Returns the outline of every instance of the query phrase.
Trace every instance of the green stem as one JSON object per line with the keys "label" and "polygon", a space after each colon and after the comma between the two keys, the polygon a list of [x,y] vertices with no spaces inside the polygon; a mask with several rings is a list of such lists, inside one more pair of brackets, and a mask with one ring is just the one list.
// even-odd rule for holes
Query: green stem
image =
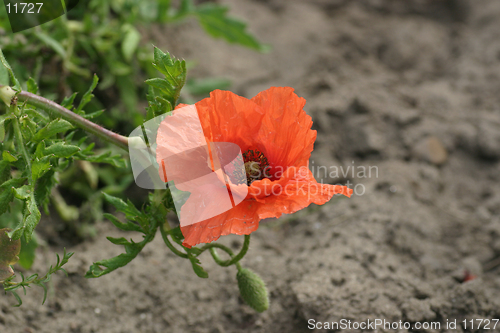
{"label": "green stem", "polygon": [[[243,246],[239,253],[234,257],[232,250],[225,246],[220,244],[214,243],[208,244],[200,249],[202,252],[209,249],[215,262],[221,266],[226,267],[235,264],[240,271],[241,267],[239,262],[245,255],[249,249],[250,239],[250,235],[245,235],[244,242]],[[231,259],[225,261],[221,260],[217,253],[216,248],[218,248],[224,251],[230,255]]]}
{"label": "green stem", "polygon": [[[23,138],[22,133],[20,129],[20,125],[18,117],[18,115],[16,115],[16,116],[13,120],[14,134],[15,140],[17,147],[21,153],[26,163],[28,172],[29,174],[28,179],[30,179],[29,183],[31,184],[31,161],[30,157],[27,152],[26,149]],[[17,109],[17,105],[13,104],[10,107],[11,112],[15,114],[15,110]]]}
{"label": "green stem", "polygon": [[[128,151],[128,138],[113,132],[98,125],[65,108],[54,102],[45,98],[22,90],[17,96],[18,100],[22,102],[26,101],[30,104],[44,110],[49,113],[57,116],[93,134],[102,139]],[[0,89],[3,87],[1,84]]]}
{"label": "green stem", "polygon": [[168,238],[168,235],[166,231],[165,230],[163,225],[160,225],[160,232],[165,243],[170,250],[175,254],[180,257],[188,259],[188,255],[180,251],[172,244]]}

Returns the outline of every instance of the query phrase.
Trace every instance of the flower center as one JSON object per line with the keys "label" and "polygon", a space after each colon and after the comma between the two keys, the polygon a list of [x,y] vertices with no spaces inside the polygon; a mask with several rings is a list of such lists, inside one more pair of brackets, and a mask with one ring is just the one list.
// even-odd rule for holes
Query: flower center
{"label": "flower center", "polygon": [[260,180],[266,178],[270,178],[269,171],[269,163],[267,159],[261,151],[257,150],[248,150],[243,153],[243,157],[246,175],[235,175],[242,183],[246,181],[247,185],[250,185],[253,181]]}

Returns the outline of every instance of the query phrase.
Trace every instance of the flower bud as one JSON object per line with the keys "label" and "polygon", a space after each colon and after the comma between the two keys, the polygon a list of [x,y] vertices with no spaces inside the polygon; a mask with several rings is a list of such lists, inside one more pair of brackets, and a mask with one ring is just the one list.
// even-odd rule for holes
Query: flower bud
{"label": "flower bud", "polygon": [[258,312],[262,312],[268,309],[269,305],[269,301],[268,292],[264,282],[261,277],[249,269],[243,268],[238,271],[237,275],[237,279],[238,285],[242,299],[251,307]]}
{"label": "flower bud", "polygon": [[15,95],[15,91],[9,86],[4,86],[0,88],[0,99],[3,100],[6,105],[9,106],[11,105],[12,99]]}

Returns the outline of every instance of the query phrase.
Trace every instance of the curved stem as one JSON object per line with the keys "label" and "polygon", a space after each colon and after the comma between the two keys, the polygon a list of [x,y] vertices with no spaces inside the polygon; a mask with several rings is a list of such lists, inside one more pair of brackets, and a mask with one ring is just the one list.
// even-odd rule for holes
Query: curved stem
{"label": "curved stem", "polygon": [[[17,96],[18,100],[22,102],[27,102],[32,105],[40,108],[53,115],[55,115],[93,134],[102,139],[128,151],[128,138],[113,132],[98,125],[65,108],[54,102],[45,98],[22,90]],[[0,89],[4,86],[0,85]]]}
{"label": "curved stem", "polygon": [[180,257],[184,258],[188,258],[188,255],[180,251],[172,244],[168,238],[168,235],[166,231],[165,230],[163,225],[160,225],[160,232],[165,243],[170,250],[175,254]]}
{"label": "curved stem", "polygon": [[[225,251],[232,257],[233,255],[232,251],[228,248],[224,246],[215,246],[210,248],[210,252],[215,262],[219,265],[223,267],[230,266],[225,264],[227,261],[222,260],[219,256],[217,252],[216,247],[218,247],[224,250]],[[238,270],[241,270],[242,266],[241,265],[239,262],[236,262],[235,264]]]}
{"label": "curved stem", "polygon": [[[235,264],[240,271],[241,267],[239,261],[244,257],[248,250],[250,242],[250,235],[245,235],[244,243],[242,248],[238,254],[234,257],[232,250],[225,246],[220,244],[212,243],[206,245],[200,249],[202,252],[209,249],[215,262],[221,266],[226,267]],[[220,248],[231,256],[231,259],[225,261],[221,260],[216,251],[216,248]]]}

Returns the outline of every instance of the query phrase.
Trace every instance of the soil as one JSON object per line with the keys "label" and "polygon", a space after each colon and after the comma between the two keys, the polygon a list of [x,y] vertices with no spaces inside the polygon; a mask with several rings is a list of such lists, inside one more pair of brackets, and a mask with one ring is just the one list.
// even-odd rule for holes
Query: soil
{"label": "soil", "polygon": [[[500,3],[496,0],[356,0],[269,0],[226,0],[232,14],[248,21],[250,30],[273,48],[267,55],[207,38],[195,21],[150,31],[150,41],[180,57],[196,61],[191,77],[226,77],[233,81],[232,91],[248,98],[271,86],[291,86],[307,100],[306,111],[312,116],[319,135],[311,161],[316,177],[327,182],[357,185],[355,194],[351,199],[337,198],[322,206],[315,206],[277,220],[264,221],[252,237],[251,248],[241,263],[261,275],[270,290],[270,309],[260,315],[244,304],[239,296],[234,267],[220,268],[205,254],[200,258],[210,277],[206,279],[197,278],[188,262],[172,255],[158,236],[134,262],[122,269],[96,280],[82,277],[92,262],[116,255],[122,250],[101,236],[124,236],[108,223],[98,223],[99,237],[67,249],[76,253],[67,266],[69,277],[55,276],[46,305],[41,306],[42,290],[30,288],[21,309],[10,307],[16,302],[12,296],[0,298],[0,332],[210,332],[306,332],[311,318],[318,322],[377,320],[440,323],[440,329],[406,329],[384,330],[398,332],[475,332],[461,323],[465,319],[500,319]],[[44,272],[61,248],[41,248],[33,271]],[[225,236],[220,241],[236,249],[242,242],[242,236]],[[457,320],[457,329],[446,328],[446,322]],[[317,329],[320,333],[337,330]]]}

